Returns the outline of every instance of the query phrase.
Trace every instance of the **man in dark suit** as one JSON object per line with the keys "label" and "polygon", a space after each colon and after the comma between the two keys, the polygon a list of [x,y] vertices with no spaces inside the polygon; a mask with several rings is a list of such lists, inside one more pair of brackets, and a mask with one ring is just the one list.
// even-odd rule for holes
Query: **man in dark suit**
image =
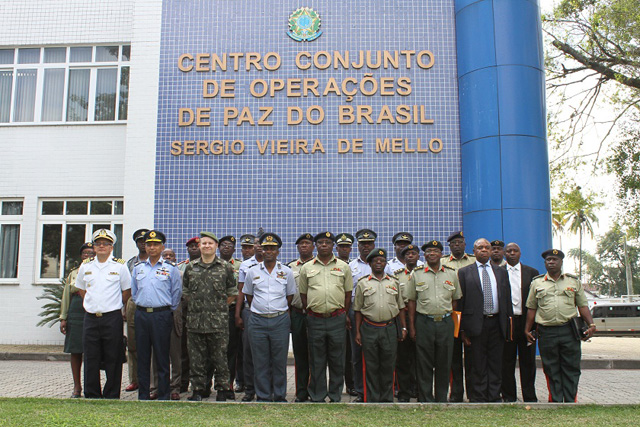
{"label": "man in dark suit", "polygon": [[474,243],[475,263],[460,269],[458,273],[462,296],[458,306],[462,313],[461,324],[462,339],[471,351],[472,374],[469,398],[470,402],[499,402],[502,372],[502,354],[505,341],[509,335],[509,324],[512,313],[511,294],[507,270],[490,264],[491,246],[488,240],[481,238]]}
{"label": "man in dark suit", "polygon": [[523,402],[537,402],[535,387],[535,375],[536,371],[535,356],[535,345],[528,344],[524,329],[527,313],[526,301],[529,294],[529,289],[533,278],[539,275],[539,271],[534,268],[520,263],[521,251],[519,246],[515,243],[508,243],[505,249],[505,255],[507,262],[506,268],[508,273],[511,291],[513,314],[513,322],[512,326],[513,340],[505,343],[503,354],[502,389],[502,397],[505,402],[513,402],[517,401],[515,376],[516,356],[518,357]]}

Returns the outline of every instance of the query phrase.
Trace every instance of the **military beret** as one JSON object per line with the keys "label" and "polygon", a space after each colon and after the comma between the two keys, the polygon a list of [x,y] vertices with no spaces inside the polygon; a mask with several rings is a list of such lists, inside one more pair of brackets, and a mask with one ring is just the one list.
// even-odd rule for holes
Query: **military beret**
{"label": "military beret", "polygon": [[303,240],[308,240],[312,242],[314,241],[314,240],[313,236],[309,233],[304,233],[298,237],[295,243],[296,245],[300,243]]}
{"label": "military beret", "polygon": [[542,258],[545,259],[550,256],[554,256],[559,258],[562,259],[566,256],[565,255],[561,250],[553,249],[548,249],[541,254]]}
{"label": "military beret", "polygon": [[412,243],[413,239],[413,235],[407,232],[399,232],[392,237],[392,243],[396,245],[396,242],[402,241],[410,243]]}
{"label": "military beret", "polygon": [[205,231],[201,231],[200,233],[200,237],[207,237],[212,239],[219,243],[219,239],[217,237],[213,232]]}
{"label": "military beret", "polygon": [[333,242],[335,242],[335,235],[332,233],[328,231],[324,231],[317,234],[316,235],[314,238],[314,242],[317,242],[319,239],[324,238],[330,239]]}
{"label": "military beret", "polygon": [[442,243],[436,240],[432,240],[422,245],[421,249],[424,251],[425,251],[430,248],[436,248],[440,250],[441,251],[443,250],[443,246]]}
{"label": "military beret", "polygon": [[91,242],[87,242],[83,244],[80,249],[80,253],[81,253],[86,249],[93,249],[93,243]]}
{"label": "military beret", "polygon": [[245,234],[240,237],[241,245],[242,246],[249,245],[253,246],[255,243],[255,236],[251,234]]}
{"label": "military beret", "polygon": [[369,254],[366,259],[367,263],[369,263],[376,257],[382,257],[387,258],[387,252],[385,249],[381,248],[374,248]]}
{"label": "military beret", "polygon": [[236,241],[235,237],[231,235],[228,235],[221,238],[220,237],[219,243],[221,243],[225,241],[229,241],[230,242],[234,245],[235,245]]}
{"label": "military beret", "polygon": [[156,242],[164,244],[166,242],[166,238],[164,234],[161,232],[156,230],[152,230],[145,234],[144,240],[145,238],[145,243],[152,242]]}
{"label": "military beret", "polygon": [[343,245],[345,244],[352,245],[355,240],[354,236],[348,233],[341,233],[337,236],[336,243],[338,245]]}
{"label": "military beret", "polygon": [[415,251],[419,253],[420,252],[419,248],[415,245],[411,244],[409,244],[401,250],[400,254],[401,256],[405,256],[406,253],[410,251]]}
{"label": "military beret", "polygon": [[369,229],[362,229],[356,232],[356,237],[359,242],[375,241],[377,237],[377,234],[373,231]]}
{"label": "military beret", "polygon": [[105,239],[110,240],[114,245],[117,240],[116,236],[115,235],[111,230],[105,229],[99,229],[94,232],[92,236],[92,242],[94,243],[99,239]]}
{"label": "military beret", "polygon": [[504,247],[505,245],[505,243],[503,241],[499,240],[493,240],[495,241],[491,241],[491,246],[494,247],[492,246],[500,247]]}
{"label": "military beret", "polygon": [[188,246],[193,243],[198,243],[200,242],[200,238],[196,236],[191,238],[186,242],[186,246]]}
{"label": "military beret", "polygon": [[281,247],[282,245],[282,240],[277,234],[269,232],[268,232],[261,234],[259,242],[263,246],[274,246]]}
{"label": "military beret", "polygon": [[134,241],[136,241],[144,237],[145,233],[147,233],[149,230],[145,228],[141,229],[139,229],[134,232],[132,237]]}
{"label": "military beret", "polygon": [[451,242],[453,239],[458,238],[462,238],[464,239],[463,231],[455,231],[448,236],[447,241],[447,242]]}

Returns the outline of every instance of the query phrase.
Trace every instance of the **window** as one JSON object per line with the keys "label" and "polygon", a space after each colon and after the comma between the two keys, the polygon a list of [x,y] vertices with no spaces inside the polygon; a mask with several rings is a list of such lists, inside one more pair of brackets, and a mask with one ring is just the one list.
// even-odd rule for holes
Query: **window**
{"label": "window", "polygon": [[119,122],[127,120],[129,83],[129,62],[131,50],[130,45],[113,45],[107,46],[50,47],[0,49],[0,124],[17,123],[96,122]]}
{"label": "window", "polygon": [[17,279],[19,254],[20,232],[23,209],[23,200],[14,200],[4,199],[0,201],[0,282],[15,281],[9,279]]}
{"label": "window", "polygon": [[117,241],[113,251],[113,256],[120,257],[122,253],[122,225],[124,210],[124,205],[122,199],[77,199],[61,200],[41,200],[39,208],[39,238],[37,270],[38,282],[56,281],[67,275],[70,271],[78,266],[81,260],[79,250],[83,243],[90,240],[93,232],[101,228],[111,229],[117,235]]}

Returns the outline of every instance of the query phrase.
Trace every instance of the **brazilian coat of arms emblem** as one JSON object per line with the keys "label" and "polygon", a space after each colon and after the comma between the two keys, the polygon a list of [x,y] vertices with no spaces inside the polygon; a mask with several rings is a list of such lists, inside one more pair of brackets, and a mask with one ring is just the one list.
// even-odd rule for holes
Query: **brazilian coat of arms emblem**
{"label": "brazilian coat of arms emblem", "polygon": [[320,15],[312,9],[305,6],[294,11],[289,18],[289,30],[287,33],[294,41],[312,41],[318,38],[323,33],[320,29],[321,22]]}

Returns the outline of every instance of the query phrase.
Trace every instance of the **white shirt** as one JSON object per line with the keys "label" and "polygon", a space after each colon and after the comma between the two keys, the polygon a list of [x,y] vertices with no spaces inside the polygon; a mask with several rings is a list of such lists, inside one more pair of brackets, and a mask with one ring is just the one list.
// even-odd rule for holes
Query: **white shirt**
{"label": "white shirt", "polygon": [[358,280],[363,277],[369,275],[372,271],[370,265],[359,257],[350,262],[349,265],[352,273],[353,283],[352,296],[351,301],[353,302],[355,297],[356,287]]}
{"label": "white shirt", "polygon": [[[495,314],[499,312],[499,305],[497,283],[497,281],[489,260],[485,265],[490,279],[492,293],[493,307],[493,311],[489,313],[483,313],[486,314]],[[480,284],[484,294],[484,288],[482,280],[484,266],[480,262],[476,261],[477,266],[480,279]]]}
{"label": "white shirt", "polygon": [[[395,274],[396,271],[400,269],[404,269],[405,268],[406,264],[402,263],[397,257],[394,257],[388,262],[386,267],[385,268],[385,273],[390,275]],[[424,264],[421,260],[417,260],[417,267],[423,266]]]}
{"label": "white shirt", "polygon": [[251,312],[259,314],[274,314],[288,310],[287,296],[296,294],[297,288],[292,270],[278,261],[270,274],[262,261],[257,265],[252,267],[247,271],[242,292],[247,295],[252,295]]}
{"label": "white shirt", "polygon": [[86,291],[83,303],[84,308],[87,312],[92,314],[109,312],[121,309],[123,307],[122,296],[122,291],[130,289],[131,277],[128,267],[124,264],[117,261],[111,256],[106,262],[101,263],[95,258],[88,262],[81,265],[78,272],[75,287]]}
{"label": "white shirt", "polygon": [[519,262],[516,266],[507,265],[507,269],[509,276],[510,288],[511,286],[512,303],[514,315],[522,315],[522,304],[521,277],[521,265]]}

